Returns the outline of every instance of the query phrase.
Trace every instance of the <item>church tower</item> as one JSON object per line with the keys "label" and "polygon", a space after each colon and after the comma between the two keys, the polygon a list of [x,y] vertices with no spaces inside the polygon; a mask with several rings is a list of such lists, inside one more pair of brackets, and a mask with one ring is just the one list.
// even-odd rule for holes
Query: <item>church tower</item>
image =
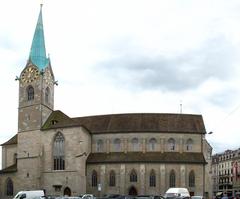
{"label": "church tower", "polygon": [[40,129],[54,108],[54,83],[55,85],[54,75],[51,67],[50,58],[46,56],[46,51],[45,46],[43,25],[42,14],[42,5],[41,5],[37,23],[34,34],[30,51],[29,58],[25,67],[21,73],[19,80],[19,103],[18,126],[18,132],[31,131]]}

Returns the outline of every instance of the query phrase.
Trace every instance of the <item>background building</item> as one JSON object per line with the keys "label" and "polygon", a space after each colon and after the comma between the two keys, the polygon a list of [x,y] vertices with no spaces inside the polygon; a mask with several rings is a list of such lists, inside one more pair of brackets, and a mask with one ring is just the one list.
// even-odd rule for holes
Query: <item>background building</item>
{"label": "background building", "polygon": [[213,173],[212,176],[213,186],[213,190],[214,194],[220,193],[218,194],[224,193],[228,194],[230,196],[235,195],[235,193],[240,191],[239,186],[240,176],[239,171],[239,167],[240,153],[239,149],[235,150],[227,150],[222,153],[213,155],[212,160],[212,169]]}
{"label": "background building", "polygon": [[56,84],[50,60],[46,55],[42,18],[42,9],[41,7],[33,39],[28,61],[19,78],[19,87],[18,132],[13,138],[2,144],[2,169],[0,173],[0,188],[1,198],[11,197],[20,190],[44,189],[48,195],[77,195],[85,193],[92,193],[96,195],[100,195],[113,193],[130,195],[145,194],[164,194],[169,187],[187,187],[192,195],[204,195],[211,198],[211,189],[209,185],[210,173],[209,163],[211,159],[211,147],[205,139],[205,126],[201,115],[178,114],[145,113],[123,114],[115,114],[72,118],[58,110],[54,110],[54,88]]}

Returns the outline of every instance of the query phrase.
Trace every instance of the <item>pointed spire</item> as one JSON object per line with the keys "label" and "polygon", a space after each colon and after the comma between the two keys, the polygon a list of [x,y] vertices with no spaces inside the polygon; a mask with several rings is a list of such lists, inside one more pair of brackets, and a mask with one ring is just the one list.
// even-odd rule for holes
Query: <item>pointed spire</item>
{"label": "pointed spire", "polygon": [[32,42],[29,58],[40,70],[43,70],[46,66],[48,63],[48,58],[46,57],[46,53],[44,37],[43,25],[42,14],[42,3],[40,6],[40,12],[38,18],[37,24],[35,30],[34,36]]}

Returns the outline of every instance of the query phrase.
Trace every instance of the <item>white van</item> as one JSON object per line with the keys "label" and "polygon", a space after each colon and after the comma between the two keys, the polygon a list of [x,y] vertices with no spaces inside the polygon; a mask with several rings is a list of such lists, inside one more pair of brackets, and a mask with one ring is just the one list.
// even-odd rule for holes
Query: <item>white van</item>
{"label": "white van", "polygon": [[166,199],[181,198],[190,198],[190,196],[189,192],[187,188],[169,188],[166,192],[164,196]]}
{"label": "white van", "polygon": [[31,199],[38,198],[46,196],[45,195],[43,190],[32,190],[30,191],[21,191],[17,193],[13,199]]}

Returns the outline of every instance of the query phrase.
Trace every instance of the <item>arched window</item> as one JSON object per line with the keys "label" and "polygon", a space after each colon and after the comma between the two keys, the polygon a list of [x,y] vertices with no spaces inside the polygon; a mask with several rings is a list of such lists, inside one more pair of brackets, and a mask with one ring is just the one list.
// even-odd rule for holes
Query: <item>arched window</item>
{"label": "arched window", "polygon": [[110,172],[109,179],[109,186],[113,187],[116,186],[116,179],[115,179],[116,177],[115,172],[113,170]]}
{"label": "arched window", "polygon": [[103,152],[103,140],[99,139],[98,141],[97,139],[96,147],[96,151],[99,152]]}
{"label": "arched window", "polygon": [[133,138],[131,142],[132,144],[132,150],[134,151],[138,151],[139,149],[139,143],[137,138]]}
{"label": "arched window", "polygon": [[121,151],[121,140],[118,138],[114,140],[114,151],[118,152]]}
{"label": "arched window", "polygon": [[137,174],[135,170],[133,169],[130,174],[130,182],[137,182]]}
{"label": "arched window", "polygon": [[55,137],[53,146],[53,150],[54,166],[54,170],[64,170],[65,168],[65,156],[64,158],[65,154],[64,143],[64,138],[61,132],[58,132]]}
{"label": "arched window", "polygon": [[189,187],[195,187],[195,175],[193,169],[189,174]]}
{"label": "arched window", "polygon": [[151,170],[149,180],[149,186],[152,187],[156,187],[156,178],[155,171],[153,170]]}
{"label": "arched window", "polygon": [[45,101],[47,104],[51,101],[49,99],[50,97],[50,90],[48,86],[45,90]]}
{"label": "arched window", "polygon": [[9,196],[13,196],[13,191],[14,193],[13,188],[13,182],[9,177],[6,181],[6,195]]}
{"label": "arched window", "polygon": [[169,178],[169,187],[175,187],[176,185],[176,179],[174,170],[171,170]]}
{"label": "arched window", "polygon": [[30,101],[34,99],[34,89],[31,85],[27,87],[27,100]]}
{"label": "arched window", "polygon": [[156,149],[157,140],[155,138],[151,138],[149,141],[149,151],[155,151]]}
{"label": "arched window", "polygon": [[168,141],[168,146],[170,151],[175,151],[175,140],[172,138],[171,137]]}
{"label": "arched window", "polygon": [[96,187],[98,182],[97,177],[97,173],[94,169],[92,172],[92,187]]}
{"label": "arched window", "polygon": [[186,150],[188,151],[192,151],[193,145],[193,140],[192,139],[188,139],[186,145]]}
{"label": "arched window", "polygon": [[13,158],[14,164],[17,164],[17,153],[14,153],[14,157]]}

